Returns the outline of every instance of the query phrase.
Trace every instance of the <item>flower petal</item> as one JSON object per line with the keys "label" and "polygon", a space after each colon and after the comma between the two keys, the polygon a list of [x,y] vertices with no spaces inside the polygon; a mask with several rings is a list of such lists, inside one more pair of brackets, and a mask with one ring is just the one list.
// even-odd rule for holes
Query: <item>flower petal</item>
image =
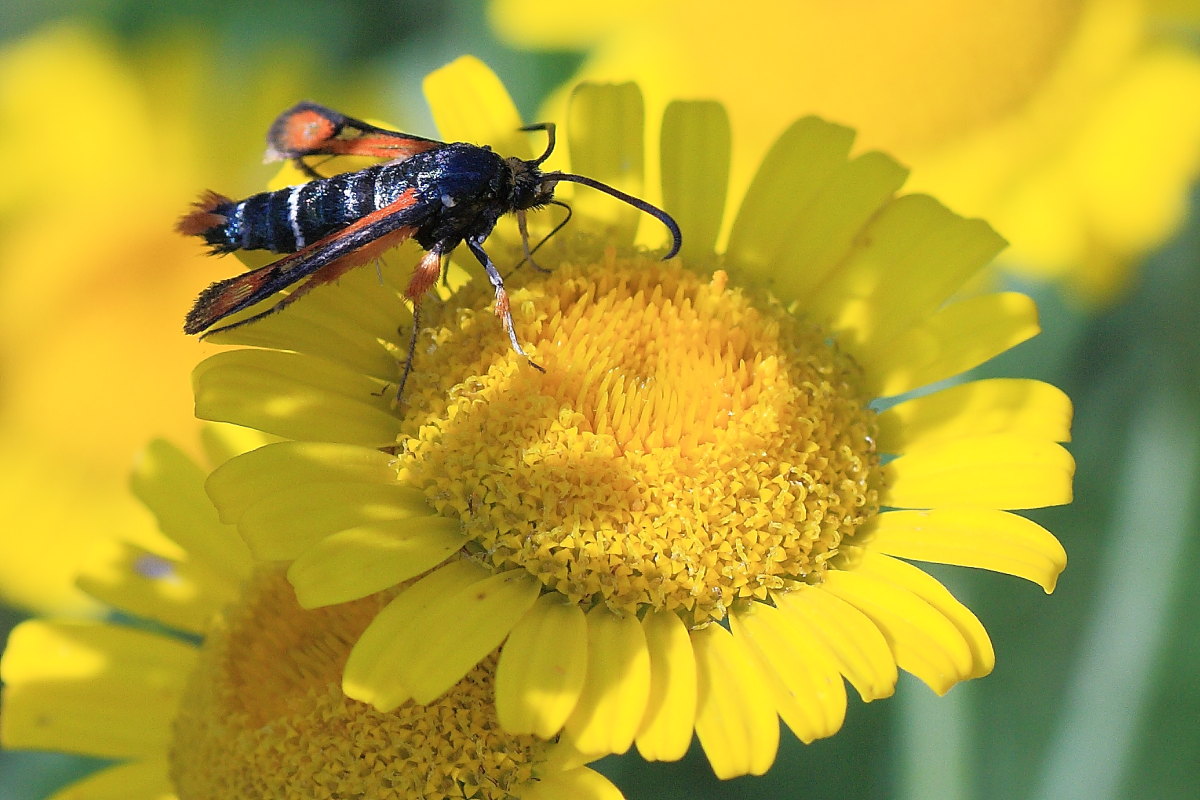
{"label": "flower petal", "polygon": [[786,724],[801,741],[806,743],[835,734],[843,724],[847,702],[845,685],[837,665],[821,641],[808,636],[788,615],[764,603],[752,602],[742,609],[735,610],[730,617],[734,637],[747,643],[749,649],[756,657],[773,690],[775,706]]}
{"label": "flower petal", "polygon": [[401,683],[410,688],[414,701],[427,704],[440,696],[500,644],[538,596],[540,584],[525,571],[518,569],[489,576],[461,587],[457,593],[447,595],[418,619],[410,621],[405,633],[399,639],[401,644],[407,644],[407,656],[396,665]]}
{"label": "flower petal", "polygon": [[774,596],[775,603],[781,612],[790,617],[793,623],[826,646],[838,662],[840,671],[855,688],[865,702],[892,696],[898,676],[895,659],[884,636],[876,625],[857,608],[818,586],[800,588]]}
{"label": "flower petal", "polygon": [[[1071,154],[1072,168],[1069,179],[1091,222],[1092,239],[1086,245],[1117,253],[1104,260],[1092,257],[1085,269],[1075,269],[1070,276],[1089,300],[1105,302],[1123,288],[1129,277],[1128,262],[1137,262],[1136,254],[1156,247],[1174,231],[1188,211],[1188,190],[1195,178],[1200,157],[1200,102],[1200,63],[1193,42],[1187,46],[1159,41],[1140,52],[1112,85],[1103,103],[1094,111]],[[1194,12],[1190,32],[1196,30]]]}
{"label": "flower petal", "polygon": [[429,74],[424,80],[423,89],[440,133],[445,140],[451,142],[463,141],[481,145],[489,145],[504,156],[515,155],[525,158],[530,156],[530,147],[524,135],[517,131],[523,124],[515,105],[503,84],[491,69],[474,56],[463,56]]}
{"label": "flower petal", "polygon": [[233,458],[277,441],[275,437],[253,429],[235,425],[213,423],[205,425],[200,429],[200,440],[203,452],[203,459],[201,463],[221,465]]}
{"label": "flower petal", "polygon": [[200,635],[211,625],[213,615],[237,598],[238,585],[212,573],[205,565],[192,561],[177,561],[165,558],[152,551],[129,544],[120,544],[118,554],[108,563],[86,565],[76,582],[89,594],[111,607],[144,619],[153,620],[177,629]]}
{"label": "flower petal", "polygon": [[203,419],[236,423],[281,436],[378,446],[393,443],[399,431],[399,420],[390,408],[386,384],[324,359],[297,353],[246,349],[219,353],[200,363],[193,372],[197,416]]}
{"label": "flower petal", "polygon": [[925,511],[891,511],[877,516],[869,532],[869,547],[878,552],[907,559],[980,568],[1022,577],[1040,585],[1048,593],[1053,592],[1058,576],[1066,566],[1067,556],[1060,542],[1041,526],[1021,516],[1003,511],[986,509],[941,508]]}
{"label": "flower petal", "polygon": [[510,733],[530,734],[549,739],[560,731],[577,702],[584,683],[587,664],[587,625],[584,614],[577,605],[566,602],[556,592],[542,595],[514,627],[501,651],[495,679],[496,711],[501,724]]}
{"label": "flower petal", "polygon": [[956,302],[936,312],[922,323],[889,341],[880,342],[874,349],[854,352],[866,371],[867,390],[878,397],[891,397],[951,377],[974,367],[1037,334],[1039,330],[1035,305],[1026,295],[1009,292],[982,295]]}
{"label": "flower petal", "polygon": [[492,575],[478,565],[458,561],[438,569],[397,596],[371,623],[351,652],[344,675],[344,688],[348,696],[371,703],[384,712],[410,697],[417,703],[428,703],[440,696],[501,643],[515,624],[536,600],[540,584],[521,569]]}
{"label": "flower petal", "polygon": [[650,761],[676,761],[688,751],[694,729],[697,699],[696,661],[686,626],[674,612],[648,612],[642,623],[650,656],[651,681],[649,702],[636,739],[637,748],[643,759]]}
{"label": "flower petal", "polygon": [[629,24],[630,15],[646,8],[633,0],[617,0],[603,4],[583,3],[565,5],[545,0],[500,0],[488,4],[488,15],[494,29],[512,43],[523,49],[587,50],[603,35],[623,29]]}
{"label": "flower petal", "polygon": [[166,750],[178,703],[197,656],[195,648],[176,639],[113,625],[32,620],[19,624],[10,635],[0,671],[5,687],[4,715],[0,718],[0,737],[9,748],[65,751],[107,758],[160,757]]}
{"label": "flower petal", "polygon": [[845,164],[855,133],[849,128],[829,123],[814,117],[806,117],[797,121],[782,134],[763,160],[743,200],[731,230],[726,255],[729,262],[765,280],[770,280],[775,272],[778,256],[802,221],[809,205],[840,167]]}
{"label": "flower petal", "polygon": [[343,674],[343,690],[349,698],[372,704],[380,711],[390,711],[411,697],[411,691],[401,680],[397,664],[406,660],[412,652],[412,641],[401,636],[411,633],[414,621],[426,621],[428,615],[441,604],[447,595],[460,593],[462,588],[487,577],[487,570],[471,560],[457,560],[434,571],[401,592],[376,615],[351,650]]}
{"label": "flower petal", "polygon": [[1065,504],[1071,502],[1074,462],[1070,454],[1060,445],[1018,435],[992,434],[916,446],[883,467],[885,489],[881,503],[896,508],[930,508],[948,506],[1000,509],[1025,509]]}
{"label": "flower petal", "polygon": [[101,770],[71,784],[50,796],[47,800],[176,800],[177,796],[170,779],[164,750],[159,757],[112,766]]}
{"label": "flower petal", "polygon": [[786,301],[795,301],[819,319],[832,319],[837,312],[812,310],[811,305],[813,296],[820,293],[822,285],[841,272],[840,266],[855,243],[863,237],[863,229],[886,205],[905,182],[909,172],[889,156],[878,152],[868,152],[840,165],[807,205],[802,221],[794,226],[777,256],[773,277],[775,293]]}
{"label": "flower petal", "polygon": [[847,346],[871,352],[887,344],[935,311],[1003,248],[1004,242],[984,221],[965,219],[955,214],[934,199],[924,195],[906,195],[885,206],[860,234],[850,256],[841,264],[835,276],[825,282],[806,305],[816,319],[829,320]]}
{"label": "flower petal", "polygon": [[763,775],[774,761],[779,741],[779,721],[770,693],[757,665],[744,645],[717,623],[692,632],[691,636],[698,666],[698,698],[696,733],[716,776],[722,780],[748,774]]}
{"label": "flower petal", "polygon": [[944,615],[920,597],[891,583],[858,571],[834,569],[826,574],[822,588],[858,608],[876,624],[886,638],[898,665],[923,681],[938,694],[943,694],[973,673],[975,665],[971,650],[958,628]]}
{"label": "flower petal", "polygon": [[364,524],[429,518],[431,509],[417,490],[395,483],[330,482],[322,483],[302,482],[285,487],[266,495],[246,509],[238,522],[238,530],[257,558],[264,560],[284,560],[295,559],[328,535]]}
{"label": "flower petal", "polygon": [[[568,108],[568,137],[572,171],[607,184],[629,194],[641,196],[644,184],[644,112],[641,93],[635,83],[618,84],[581,84],[573,91]],[[572,194],[572,204],[578,215],[577,229],[603,237],[606,242],[619,245],[631,244],[644,212],[597,191],[583,190]]]}
{"label": "flower petal", "polygon": [[458,520],[431,514],[431,516],[374,522],[339,531],[318,542],[299,556],[288,569],[287,578],[295,589],[298,603],[304,608],[314,608],[354,600],[398,584],[442,563],[466,543]]}
{"label": "flower petal", "polygon": [[249,507],[266,496],[297,485],[345,482],[391,484],[396,483],[395,457],[374,448],[334,443],[298,441],[270,444],[234,458],[215,469],[206,482],[205,489],[216,506],[223,522],[237,523]]}
{"label": "flower petal", "polygon": [[154,514],[159,529],[180,548],[167,556],[202,563],[209,571],[234,585],[248,576],[251,566],[250,555],[233,527],[223,524],[204,490],[205,474],[192,460],[175,446],[163,440],[154,440],[138,456],[130,481],[133,494]]}
{"label": "flower petal", "polygon": [[685,233],[681,253],[685,259],[710,257],[714,252],[724,215],[729,176],[731,132],[728,116],[722,104],[709,101],[675,102],[668,105],[664,113],[661,136],[661,165],[664,209],[670,213]]}
{"label": "flower petal", "polygon": [[960,602],[936,579],[914,566],[889,556],[866,550],[854,567],[856,573],[868,576],[910,592],[932,606],[956,627],[971,651],[974,666],[966,677],[977,678],[991,673],[995,663],[994,650],[987,632],[976,616]]}
{"label": "flower petal", "polygon": [[566,797],[572,800],[624,800],[624,796],[619,789],[601,774],[586,767],[577,767],[572,769],[555,772],[547,772],[528,786],[519,788],[519,796],[525,800],[561,800]]}
{"label": "flower petal", "polygon": [[564,726],[578,750],[590,754],[624,753],[632,744],[646,710],[651,684],[650,657],[641,624],[635,616],[618,616],[601,604],[587,613],[587,667],[585,683],[577,705]]}
{"label": "flower petal", "polygon": [[1010,433],[1053,442],[1069,442],[1072,408],[1070,400],[1063,391],[1049,384],[1037,380],[997,378],[967,382],[921,397],[902,402],[879,414],[877,419],[879,430],[878,443],[882,451],[902,454],[910,446],[983,434]]}

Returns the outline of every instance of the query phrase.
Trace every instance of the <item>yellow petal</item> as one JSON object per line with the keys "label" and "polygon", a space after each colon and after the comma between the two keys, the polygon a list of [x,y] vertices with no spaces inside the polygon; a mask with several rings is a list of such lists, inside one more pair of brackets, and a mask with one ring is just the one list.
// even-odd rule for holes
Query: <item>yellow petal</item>
{"label": "yellow petal", "polygon": [[848,347],[872,352],[882,343],[887,343],[933,313],[1003,248],[1004,242],[985,222],[960,218],[933,198],[923,195],[907,195],[885,206],[859,235],[850,254],[830,280],[824,283],[806,306],[817,320],[828,320]]}
{"label": "yellow petal", "polygon": [[333,443],[311,442],[281,442],[265,446],[239,456],[221,465],[208,478],[205,488],[220,512],[222,522],[236,523],[251,505],[268,495],[301,484],[344,483],[369,483],[390,484],[396,482],[395,459],[391,455],[373,448]]}
{"label": "yellow petal", "polygon": [[545,0],[495,0],[489,4],[489,19],[497,31],[524,48],[546,47],[553,49],[583,50],[588,48],[600,37],[607,33],[624,28],[633,15],[648,10],[640,0],[615,0],[603,3],[574,3],[567,5]]}
{"label": "yellow petal", "polygon": [[882,554],[866,550],[855,566],[855,572],[889,584],[912,593],[933,607],[956,627],[971,651],[973,667],[966,677],[975,678],[989,674],[995,666],[995,654],[989,636],[977,617],[961,603],[936,579],[914,566]]}
{"label": "yellow petal", "polygon": [[1072,408],[1070,400],[1063,391],[1049,384],[1034,380],[996,378],[963,383],[925,396],[899,403],[878,416],[880,450],[890,453],[902,453],[914,443],[918,445],[982,434],[1009,433],[1055,442],[1069,441]]}
{"label": "yellow petal", "polygon": [[908,171],[888,155],[871,151],[839,165],[814,198],[805,207],[803,217],[786,232],[786,238],[776,257],[772,278],[776,294],[786,301],[796,301],[812,317],[825,321],[836,318],[836,313],[828,309],[815,309],[813,297],[821,294],[821,287],[841,273],[841,265],[854,244],[863,237],[863,228],[895,194],[907,179]]}
{"label": "yellow petal", "polygon": [[300,482],[267,494],[247,508],[238,521],[238,530],[256,557],[263,560],[294,560],[328,535],[364,524],[426,518],[431,510],[423,497],[417,490],[395,483],[362,483],[329,481],[320,483]]}
{"label": "yellow petal", "polygon": [[277,441],[276,438],[256,430],[235,425],[212,423],[203,426],[200,430],[200,441],[204,456],[202,463],[220,465],[238,456]]}
{"label": "yellow petal", "polygon": [[[387,669],[394,672],[393,681],[418,703],[428,703],[440,696],[501,643],[511,629],[537,598],[540,584],[522,569],[491,575],[476,566],[474,580],[463,580],[472,571],[466,569],[459,578],[448,581],[439,574],[457,567],[451,564],[426,577],[394,599],[385,612],[402,601],[401,608],[417,606],[415,613],[403,617],[394,612],[381,623],[382,614],[376,617],[351,653],[351,662],[361,646],[366,659],[373,651],[373,670]],[[351,670],[348,662],[345,677],[347,694],[351,696]],[[383,711],[392,705],[385,694],[375,705]],[[436,594],[422,584],[436,576]],[[380,636],[385,636],[391,641],[379,643]],[[411,593],[418,595],[415,599],[404,600]]]}
{"label": "yellow petal", "polygon": [[586,767],[578,767],[558,772],[548,772],[529,785],[520,789],[519,796],[524,800],[619,800],[624,800],[624,796],[618,788],[602,775]]}
{"label": "yellow petal", "polygon": [[47,800],[176,800],[176,794],[169,776],[165,750],[159,757],[108,767],[71,784],[50,796]]}
{"label": "yellow petal", "polygon": [[730,263],[766,280],[772,280],[779,255],[796,229],[801,227],[808,207],[839,168],[845,164],[855,133],[849,128],[831,124],[815,117],[806,117],[796,122],[783,133],[763,160],[743,201],[730,233],[726,254]]}
{"label": "yellow petal", "polygon": [[908,591],[858,571],[830,570],[825,579],[822,588],[856,607],[869,617],[883,633],[899,666],[919,678],[939,694],[943,694],[960,681],[970,676],[975,666],[971,650],[958,628],[940,612],[924,600]]}
{"label": "yellow petal", "polygon": [[438,565],[463,546],[465,540],[458,520],[435,515],[369,523],[337,532],[318,542],[299,556],[288,569],[287,578],[295,589],[298,603],[304,608],[314,608],[353,600],[398,584]]}
{"label": "yellow petal", "polygon": [[308,355],[275,351],[246,349],[219,353],[200,363],[192,373],[196,400],[196,415],[200,418],[243,425],[288,438],[303,438],[377,446],[393,444],[399,431],[399,420],[391,408],[385,384],[334,362]]}
{"label": "yellow petal", "polygon": [[869,534],[869,547],[879,552],[907,559],[980,568],[1022,577],[1040,585],[1048,593],[1053,592],[1058,577],[1067,564],[1067,553],[1055,537],[1039,525],[1023,517],[1003,511],[986,509],[941,508],[925,511],[892,511],[876,516]]}
{"label": "yellow petal", "polygon": [[756,657],[773,692],[774,704],[783,720],[798,738],[806,743],[832,735],[840,729],[844,720],[847,701],[844,682],[837,665],[821,641],[810,636],[798,625],[794,624],[791,616],[763,603],[753,602],[731,614],[730,619],[734,637],[745,642]]}
{"label": "yellow petal", "polygon": [[179,549],[163,554],[201,563],[211,572],[234,585],[248,576],[251,566],[250,555],[233,527],[221,523],[216,510],[204,490],[205,472],[175,446],[163,440],[154,440],[138,456],[130,482],[133,492],[154,515],[159,528]]}
{"label": "yellow petal", "polygon": [[642,623],[650,657],[650,671],[651,679],[649,701],[635,741],[639,752],[646,761],[674,761],[683,757],[690,744],[694,727],[697,699],[696,661],[686,627],[680,618],[672,612],[649,612]]}
{"label": "yellow petal", "polygon": [[1194,48],[1159,42],[1138,55],[1117,80],[1083,132],[1072,156],[1072,179],[1082,182],[1077,191],[1092,221],[1094,235],[1118,254],[1110,268],[1077,269],[1071,277],[1094,299],[1105,300],[1122,287],[1132,255],[1156,247],[1172,232],[1188,212],[1188,190],[1195,178],[1200,159],[1200,63]]}
{"label": "yellow petal", "polygon": [[707,256],[713,254],[723,220],[728,183],[730,160],[730,124],[723,105],[709,101],[677,102],[667,105],[662,124],[661,147],[663,206],[686,233],[683,238],[682,254],[685,259]]}
{"label": "yellow petal", "polygon": [[86,754],[104,758],[133,758],[162,756],[170,742],[170,729],[185,683],[195,665],[196,649],[176,639],[113,625],[32,620],[20,624],[11,632],[0,668],[0,678],[5,682],[4,713],[0,720],[0,737],[8,748],[48,750]]}
{"label": "yellow petal", "polygon": [[576,708],[566,722],[565,729],[579,750],[590,754],[623,753],[631,746],[645,713],[650,689],[650,658],[641,624],[634,616],[618,616],[601,604],[587,613],[587,669],[585,683]]}
{"label": "yellow petal", "polygon": [[201,636],[211,624],[213,615],[237,599],[239,586],[213,574],[206,566],[195,562],[168,559],[146,549],[121,543],[118,554],[108,563],[88,564],[78,579],[78,585],[95,598],[115,609]]}
{"label": "yellow petal", "polygon": [[722,780],[748,774],[763,775],[774,761],[779,742],[779,720],[766,684],[755,662],[742,644],[720,625],[712,624],[691,633],[698,669],[698,698],[696,733],[715,774]]}
{"label": "yellow petal", "polygon": [[413,654],[411,640],[399,638],[416,622],[426,620],[428,615],[444,602],[446,597],[461,591],[463,587],[488,577],[487,570],[472,560],[458,560],[439,568],[399,593],[371,622],[351,650],[343,675],[343,690],[348,697],[371,704],[381,711],[388,712],[411,697],[407,686],[401,682],[397,664]]}
{"label": "yellow petal", "polygon": [[447,595],[418,619],[412,620],[399,641],[408,645],[408,655],[396,666],[401,683],[410,689],[415,702],[429,703],[444,693],[501,643],[516,623],[537,599],[541,585],[524,570],[517,569],[490,576],[461,587],[457,593]]}
{"label": "yellow petal", "polygon": [[856,689],[864,702],[892,696],[898,676],[895,659],[884,636],[876,625],[857,608],[818,586],[800,588],[773,597],[780,611],[791,618],[793,623],[826,646],[837,661],[841,672]]}
{"label": "yellow petal", "polygon": [[889,341],[880,341],[876,348],[854,352],[865,367],[869,392],[880,397],[894,396],[951,377],[974,367],[1037,334],[1039,330],[1036,307],[1026,295],[1010,292],[986,294],[956,302],[936,312],[926,320]]}
{"label": "yellow petal", "polygon": [[[641,94],[635,83],[611,84],[581,84],[573,91],[568,109],[568,138],[572,171],[602,182],[634,196],[642,196],[644,183],[644,113]],[[572,195],[572,205],[578,213],[576,228],[601,237],[607,242],[619,245],[632,243],[637,227],[644,212],[595,190],[581,188]]]}
{"label": "yellow petal", "polygon": [[524,134],[517,132],[522,123],[516,107],[503,84],[491,69],[474,56],[464,56],[429,74],[424,80],[423,89],[441,136],[449,142],[463,141],[480,145],[489,145],[503,156],[530,157],[530,147]]}
{"label": "yellow petal", "polygon": [[899,508],[927,508],[947,506],[1000,509],[1034,508],[1069,503],[1072,495],[1073,458],[1060,445],[1010,434],[992,434],[916,446],[884,467],[885,491],[881,501],[884,505]]}
{"label": "yellow petal", "polygon": [[574,604],[565,601],[556,593],[548,593],[540,597],[513,629],[501,651],[495,679],[496,711],[501,724],[510,733],[536,735],[547,740],[559,732],[576,704],[583,686],[587,664],[587,625],[583,612]]}

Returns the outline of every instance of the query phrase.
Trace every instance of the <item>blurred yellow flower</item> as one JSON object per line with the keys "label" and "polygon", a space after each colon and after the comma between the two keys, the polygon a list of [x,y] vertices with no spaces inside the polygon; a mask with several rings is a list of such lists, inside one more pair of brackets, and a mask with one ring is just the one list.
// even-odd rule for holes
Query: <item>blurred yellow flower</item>
{"label": "blurred yellow flower", "polygon": [[[213,59],[194,39],[163,42],[152,52],[134,55],[82,25],[62,24],[12,42],[0,52],[0,274],[0,371],[0,502],[8,520],[0,539],[0,599],[40,608],[77,609],[90,603],[72,584],[80,565],[112,553],[114,536],[155,538],[152,524],[129,497],[124,485],[134,453],[152,436],[194,431],[188,374],[198,359],[212,350],[181,333],[182,317],[197,291],[213,278],[214,263],[172,230],[175,220],[206,181],[233,177],[227,165],[245,160],[218,154],[261,148],[262,130],[226,131],[214,140],[212,128],[231,92],[219,99],[206,84]],[[258,76],[239,91],[262,99],[273,111],[296,98],[291,82],[304,80],[293,68],[290,77]]]}
{"label": "blurred yellow flower", "polygon": [[273,565],[255,565],[233,527],[220,524],[202,491],[203,472],[179,451],[160,441],[148,449],[134,478],[135,490],[156,516],[177,558],[126,544],[116,561],[85,573],[82,583],[115,610],[202,640],[201,644],[154,627],[59,619],[31,619],[14,629],[0,664],[4,685],[0,743],[7,749],[39,749],[86,754],[119,762],[65,788],[54,797],[96,800],[164,800],[196,798],[362,797],[374,800],[446,800],[469,797],[484,800],[549,800],[568,797],[590,800],[620,800],[621,793],[565,744],[502,731],[492,699],[496,657],[485,659],[437,701],[424,706],[408,703],[387,714],[346,698],[338,685],[349,647],[388,598],[369,597],[327,609],[302,611],[281,571]]}
{"label": "blurred yellow flower", "polygon": [[[739,198],[764,151],[796,116],[810,112],[859,130],[859,149],[881,148],[914,168],[910,188],[932,193],[961,212],[986,217],[1011,244],[1002,263],[1036,277],[1062,279],[1088,300],[1107,301],[1126,286],[1139,255],[1162,242],[1179,225],[1200,160],[1200,56],[1151,17],[1157,5],[1139,0],[1020,0],[1006,3],[941,1],[832,3],[813,0],[753,0],[733,6],[718,0],[560,3],[547,0],[492,0],[491,15],[499,34],[515,45],[538,48],[587,48],[591,53],[576,79],[639,82],[655,116],[674,98],[716,99],[728,107],[734,127],[733,198]],[[547,118],[560,118],[566,89],[548,105]]]}
{"label": "blurred yellow flower", "polygon": [[[781,718],[805,742],[836,733],[846,711],[845,677],[867,701],[892,694],[899,665],[940,693],[993,668],[992,644],[978,620],[937,581],[902,558],[965,565],[1020,575],[1052,591],[1066,555],[1051,533],[1008,510],[1058,504],[1071,499],[1070,403],[1060,390],[1029,380],[983,380],[952,386],[877,412],[872,404],[952,377],[1037,333],[1036,311],[1026,296],[1004,293],[949,300],[1003,245],[986,223],[960,218],[926,195],[896,196],[906,171],[878,152],[851,158],[852,131],[809,117],[792,124],[768,154],[738,211],[722,254],[713,249],[726,209],[729,121],[716,103],[668,105],[663,125],[663,197],[685,233],[682,257],[666,264],[632,247],[641,214],[604,196],[574,192],[572,224],[541,252],[554,271],[510,280],[513,318],[544,374],[514,355],[487,307],[490,288],[480,279],[425,302],[414,371],[399,409],[393,400],[412,320],[401,300],[405,271],[417,261],[417,248],[402,248],[382,271],[357,270],[272,317],[219,335],[222,341],[259,346],[214,355],[195,370],[197,413],[289,438],[237,457],[214,472],[206,485],[226,522],[234,522],[258,559],[290,562],[288,575],[304,607],[337,606],[414,579],[370,623],[348,657],[343,686],[347,694],[383,710],[435,699],[502,645],[495,685],[499,720],[510,732],[568,736],[584,753],[622,752],[635,743],[648,760],[679,759],[696,732],[717,775],[761,774],[774,760]],[[636,86],[579,87],[565,120],[575,171],[638,192],[642,171],[643,108]],[[428,77],[426,91],[445,139],[490,143],[501,153],[522,153],[518,113],[494,74],[466,57]],[[499,263],[516,263],[521,252],[510,226],[488,239]]]}

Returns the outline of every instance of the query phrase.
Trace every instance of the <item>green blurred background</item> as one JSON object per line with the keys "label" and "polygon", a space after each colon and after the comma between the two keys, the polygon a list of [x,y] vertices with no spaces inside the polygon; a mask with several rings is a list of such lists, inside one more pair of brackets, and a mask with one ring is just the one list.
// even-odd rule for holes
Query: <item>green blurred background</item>
{"label": "green blurred background", "polygon": [[[930,570],[978,615],[993,637],[998,658],[993,676],[959,686],[941,700],[914,679],[903,678],[894,698],[867,706],[852,699],[842,733],[806,747],[784,731],[779,761],[765,777],[715,781],[698,748],[680,763],[646,765],[634,754],[606,759],[599,765],[632,799],[769,798],[1193,798],[1200,790],[1200,603],[1191,582],[1200,569],[1197,496],[1200,442],[1200,217],[1194,192],[1189,220],[1168,244],[1146,258],[1130,292],[1111,308],[1086,310],[1048,286],[1017,285],[1038,299],[1045,332],[979,370],[982,374],[1038,377],[1066,389],[1076,404],[1073,451],[1078,463],[1075,504],[1030,514],[1062,539],[1071,560],[1053,596],[1014,578],[960,569]],[[582,63],[583,53],[521,53],[499,43],[489,31],[482,3],[461,1],[357,2],[142,2],[115,0],[56,2],[0,4],[0,46],[9,46],[64,20],[100,32],[135,62],[171,41],[199,43],[211,66],[202,73],[207,145],[215,187],[235,195],[255,192],[273,170],[260,165],[261,135],[276,112],[295,99],[310,98],[359,116],[386,118],[417,134],[436,135],[419,89],[423,75],[464,52],[482,57],[504,79],[526,119],[534,119],[540,101]],[[35,800],[96,766],[96,761],[59,755],[0,752],[0,799]],[[255,76],[280,68],[301,92],[271,105]],[[0,608],[0,639],[28,611]],[[0,125],[38,128],[38,120],[3,119]],[[0,262],[0,275],[25,266]],[[32,158],[69,159],[69,154],[45,153]]]}

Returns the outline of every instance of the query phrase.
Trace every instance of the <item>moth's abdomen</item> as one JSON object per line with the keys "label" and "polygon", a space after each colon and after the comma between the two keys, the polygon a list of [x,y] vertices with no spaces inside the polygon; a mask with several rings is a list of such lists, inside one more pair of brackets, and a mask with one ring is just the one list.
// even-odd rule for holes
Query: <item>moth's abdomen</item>
{"label": "moth's abdomen", "polygon": [[183,234],[201,236],[218,254],[238,250],[267,250],[278,253],[295,252],[393,202],[408,186],[407,175],[395,165],[381,165],[271,192],[260,193],[238,202],[212,192],[202,196],[190,213],[181,219],[177,227]]}

